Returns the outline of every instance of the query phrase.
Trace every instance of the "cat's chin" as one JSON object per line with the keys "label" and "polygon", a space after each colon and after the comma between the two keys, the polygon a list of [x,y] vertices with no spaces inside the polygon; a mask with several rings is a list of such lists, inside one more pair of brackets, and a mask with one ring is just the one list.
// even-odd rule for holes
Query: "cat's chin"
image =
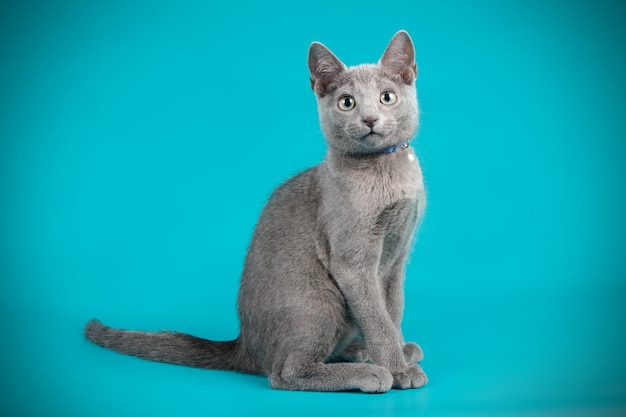
{"label": "cat's chin", "polygon": [[390,138],[380,133],[374,132],[370,132],[356,140],[358,146],[352,150],[356,153],[369,154],[375,154],[396,145],[401,142],[390,142]]}

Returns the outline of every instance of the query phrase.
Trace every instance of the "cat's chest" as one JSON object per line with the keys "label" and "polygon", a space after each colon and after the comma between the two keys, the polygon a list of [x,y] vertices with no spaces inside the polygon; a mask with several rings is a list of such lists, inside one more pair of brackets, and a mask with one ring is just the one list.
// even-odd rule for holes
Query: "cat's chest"
{"label": "cat's chest", "polygon": [[347,167],[331,178],[324,197],[328,206],[333,208],[335,217],[350,222],[356,221],[360,222],[365,226],[369,223],[377,221],[381,213],[400,202],[404,202],[398,208],[403,207],[402,212],[406,210],[413,211],[415,207],[419,218],[425,203],[425,196],[421,170],[412,151],[408,151],[390,155],[387,159],[373,163],[369,166]]}
{"label": "cat's chest", "polygon": [[424,189],[421,170],[412,152],[395,154],[387,164],[381,163],[350,177],[346,186],[347,194],[351,199],[351,205],[359,205],[365,212],[370,211],[377,212],[401,201],[409,201],[418,202],[423,194]]}
{"label": "cat's chest", "polygon": [[323,263],[332,269],[333,259],[340,264],[354,262],[360,265],[366,265],[377,259],[378,264],[372,267],[384,274],[406,251],[424,208],[425,196],[421,172],[416,160],[410,161],[406,154],[394,155],[407,158],[398,162],[389,157],[389,161],[397,164],[376,166],[344,167],[331,171],[328,166],[322,166],[319,171],[321,184],[321,197],[317,212],[320,237],[318,248],[318,255]]}

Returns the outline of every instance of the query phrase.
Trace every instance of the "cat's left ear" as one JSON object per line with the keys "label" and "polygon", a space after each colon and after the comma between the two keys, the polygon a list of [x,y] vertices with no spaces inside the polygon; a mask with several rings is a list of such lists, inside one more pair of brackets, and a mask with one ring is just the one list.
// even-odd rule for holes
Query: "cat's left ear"
{"label": "cat's left ear", "polygon": [[379,61],[379,64],[384,67],[393,75],[397,76],[405,83],[409,85],[417,78],[417,67],[415,61],[415,55],[413,43],[409,35],[406,31],[402,30],[395,34],[386,49]]}

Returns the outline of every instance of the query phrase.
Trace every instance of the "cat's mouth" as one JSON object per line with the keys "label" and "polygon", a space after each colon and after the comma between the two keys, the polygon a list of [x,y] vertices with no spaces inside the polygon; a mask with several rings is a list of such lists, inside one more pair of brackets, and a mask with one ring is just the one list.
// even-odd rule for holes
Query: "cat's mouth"
{"label": "cat's mouth", "polygon": [[368,131],[370,132],[364,133],[366,134],[361,137],[362,142],[364,140],[372,140],[372,139],[376,140],[376,138],[381,138],[383,135],[380,133],[373,130]]}
{"label": "cat's mouth", "polygon": [[382,134],[382,133],[371,130],[370,132],[366,133],[359,138],[358,141],[361,145],[369,149],[375,149],[379,147],[384,140],[385,135]]}
{"label": "cat's mouth", "polygon": [[371,130],[371,131],[356,137],[355,141],[360,152],[366,153],[375,152],[380,148],[385,141],[385,136],[381,133]]}

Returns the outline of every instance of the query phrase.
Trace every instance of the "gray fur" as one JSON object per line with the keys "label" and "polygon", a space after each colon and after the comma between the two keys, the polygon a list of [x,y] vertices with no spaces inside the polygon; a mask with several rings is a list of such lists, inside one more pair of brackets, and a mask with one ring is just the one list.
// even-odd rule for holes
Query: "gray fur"
{"label": "gray fur", "polygon": [[[212,369],[224,369],[267,375],[273,388],[292,390],[385,392],[391,388],[418,388],[426,383],[426,377],[417,363],[423,356],[418,344],[404,342],[400,326],[404,304],[403,289],[405,266],[414,232],[426,204],[421,172],[412,148],[403,147],[391,153],[382,153],[383,149],[413,139],[418,126],[418,108],[414,82],[417,74],[412,43],[407,33],[401,30],[394,36],[378,64],[347,67],[320,43],[313,43],[308,51],[311,85],[316,94],[321,127],[328,143],[328,152],[321,164],[295,176],[276,189],[261,214],[248,251],[241,279],[238,306],[241,328],[239,337],[234,341],[214,342],[179,333],[127,331],[110,328],[93,319],[86,325],[85,334],[93,342],[116,351],[152,360]],[[338,107],[339,99],[348,94],[354,99],[354,107],[346,111]],[[395,92],[398,101],[389,105],[383,104],[380,97],[386,91]]]}

